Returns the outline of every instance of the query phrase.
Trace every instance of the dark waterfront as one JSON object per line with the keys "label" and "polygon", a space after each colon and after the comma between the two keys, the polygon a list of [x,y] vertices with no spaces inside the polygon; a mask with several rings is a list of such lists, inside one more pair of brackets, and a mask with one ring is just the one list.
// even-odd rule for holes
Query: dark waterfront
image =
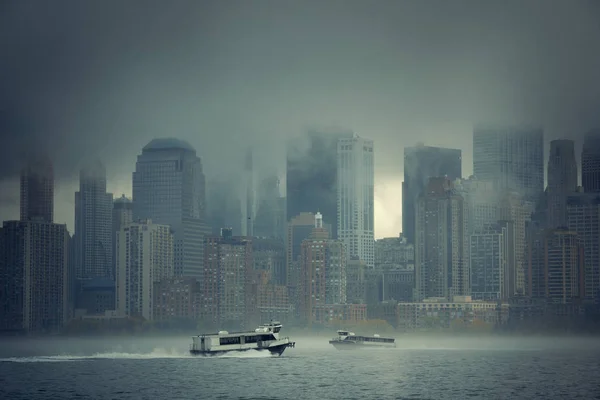
{"label": "dark waterfront", "polygon": [[398,341],[398,349],[340,352],[329,346],[326,340],[296,338],[297,348],[287,350],[281,358],[273,358],[263,353],[257,353],[209,358],[190,357],[187,353],[189,337],[163,339],[152,338],[94,339],[62,339],[41,340],[3,339],[0,343],[0,399],[306,399],[564,399],[600,399],[600,341],[596,338],[404,338]]}

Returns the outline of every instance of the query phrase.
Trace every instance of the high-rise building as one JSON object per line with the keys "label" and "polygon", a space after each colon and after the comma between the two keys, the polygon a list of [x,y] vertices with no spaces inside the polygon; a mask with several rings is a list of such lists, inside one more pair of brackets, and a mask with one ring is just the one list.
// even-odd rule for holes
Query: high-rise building
{"label": "high-rise building", "polygon": [[53,223],[54,195],[54,180],[53,167],[51,161],[47,158],[39,158],[29,162],[25,168],[21,171],[20,183],[20,221],[34,220],[43,221]]}
{"label": "high-rise building", "polygon": [[285,285],[286,279],[286,258],[285,245],[283,241],[278,239],[259,237],[254,237],[252,241],[253,269],[259,271],[265,271],[270,282],[279,285]]}
{"label": "high-rise building", "polygon": [[117,234],[117,249],[116,306],[117,310],[121,315],[141,317],[147,320],[153,320],[154,284],[163,280],[172,278],[174,273],[174,244],[172,232],[169,226],[156,224],[149,220],[145,220],[123,226]]}
{"label": "high-rise building", "polygon": [[467,210],[465,200],[453,190],[452,182],[447,178],[430,178],[427,188],[417,201],[416,214],[415,273],[416,302],[428,298],[445,298],[450,300],[455,296],[469,295],[469,244]]}
{"label": "high-rise building", "polygon": [[173,231],[175,243],[175,272],[177,276],[192,277],[202,279],[203,247],[203,237],[210,232],[204,220],[205,179],[200,158],[196,155],[196,151],[189,143],[176,139],[155,139],[145,146],[137,159],[136,170],[133,174],[133,220],[150,219],[156,224],[169,225]]}
{"label": "high-rise building", "polygon": [[244,192],[242,195],[244,199],[244,204],[242,216],[242,236],[253,237],[254,235],[255,202],[254,174],[253,165],[253,154],[251,148],[246,152],[246,157],[244,171]]}
{"label": "high-rise building", "polygon": [[600,128],[586,133],[584,140],[581,158],[582,164],[582,185],[585,192],[600,192]]}
{"label": "high-rise building", "polygon": [[500,221],[495,224],[491,224],[475,231],[470,237],[470,284],[471,296],[473,300],[494,301],[507,300],[510,296],[508,282],[512,273],[514,273],[515,260],[514,241],[514,223],[510,221]]}
{"label": "high-rise building", "polygon": [[375,241],[375,269],[380,270],[392,270],[397,269],[414,270],[414,244],[409,243],[402,233],[397,237],[382,238]]}
{"label": "high-rise building", "polygon": [[114,278],[113,269],[113,249],[112,218],[113,198],[112,194],[106,192],[106,172],[104,166],[97,161],[84,167],[80,172],[80,186],[79,191],[75,193],[75,266],[77,279]]}
{"label": "high-rise building", "polygon": [[302,320],[310,325],[314,321],[320,320],[319,315],[330,305],[346,303],[346,288],[347,280],[346,276],[347,254],[344,244],[340,241],[331,239],[328,230],[323,227],[323,218],[319,212],[315,216],[314,227],[310,237],[302,242],[301,253],[302,264],[301,269],[301,287],[302,292],[300,306]]}
{"label": "high-rise building", "polygon": [[113,269],[115,269],[114,276],[116,276],[116,262],[117,258],[116,245],[116,237],[121,228],[132,223],[133,221],[133,204],[131,200],[124,195],[119,198],[114,200],[112,211],[112,223],[113,253]]}
{"label": "high-rise building", "polygon": [[458,179],[454,182],[454,186],[457,192],[464,198],[467,203],[468,210],[469,230],[471,233],[482,230],[491,224],[495,224],[498,219],[499,194],[494,188],[492,183],[479,180],[472,177],[468,179]]}
{"label": "high-rise building", "polygon": [[429,178],[436,177],[446,177],[451,180],[462,178],[462,165],[461,150],[426,146],[420,144],[413,147],[405,147],[404,152],[404,180],[402,186],[402,233],[409,243],[415,244],[415,209],[418,198],[426,188]]}
{"label": "high-rise building", "polygon": [[338,239],[344,243],[349,257],[357,257],[365,262],[368,268],[374,268],[374,164],[373,141],[355,136],[351,138],[343,138],[338,140],[337,151],[337,229]]}
{"label": "high-rise building", "polygon": [[248,283],[252,266],[252,241],[246,237],[237,237],[231,236],[231,231],[224,229],[220,237],[205,237],[204,264],[204,279],[202,283],[202,308],[199,312],[204,321],[221,326],[237,328],[245,327],[247,321],[246,316],[254,315],[254,310],[249,309],[255,304],[249,301]]}
{"label": "high-rise building", "polygon": [[544,190],[544,163],[543,150],[544,146],[543,129],[534,127],[485,126],[481,125],[474,128],[473,137],[473,166],[474,176],[479,180],[493,182],[495,188],[501,191],[509,190],[518,192],[530,199],[536,199]]}
{"label": "high-rise building", "polygon": [[353,138],[353,132],[326,132],[308,131],[305,135],[289,145],[287,153],[286,198],[287,204],[286,208],[288,218],[292,218],[304,212],[320,211],[325,218],[324,223],[331,227],[331,238],[337,238],[337,143],[340,138]]}
{"label": "high-rise building", "polygon": [[231,228],[235,236],[242,236],[242,221],[243,217],[241,199],[238,188],[241,184],[234,178],[221,178],[209,181],[207,197],[207,219],[211,228],[212,236],[219,236],[222,228],[225,227]]}
{"label": "high-rise building", "polygon": [[583,297],[584,287],[583,283],[584,263],[584,250],[576,233],[562,229],[540,231],[529,247],[528,263],[529,276],[528,295],[535,298],[544,298],[559,304],[567,304]]}
{"label": "high-rise building", "polygon": [[68,246],[69,236],[65,225],[55,224],[43,220],[31,221],[5,221],[0,232],[0,331],[19,331],[43,333],[58,333],[71,316],[72,308],[68,262],[69,250]]}
{"label": "high-rise building", "polygon": [[576,193],[567,197],[567,218],[568,230],[577,233],[584,249],[584,294],[586,298],[598,301],[600,301],[600,194],[593,192],[588,193]]}
{"label": "high-rise building", "polygon": [[550,151],[547,174],[548,178],[547,195],[547,227],[553,229],[559,227],[567,227],[567,222],[566,198],[569,194],[574,193],[577,189],[577,165],[575,157],[574,141],[570,140],[554,140],[550,142]]}
{"label": "high-rise building", "polygon": [[280,195],[279,178],[275,175],[266,177],[262,180],[257,194],[258,206],[253,228],[255,237],[275,238],[283,242],[285,238],[286,225],[285,204],[285,199]]}

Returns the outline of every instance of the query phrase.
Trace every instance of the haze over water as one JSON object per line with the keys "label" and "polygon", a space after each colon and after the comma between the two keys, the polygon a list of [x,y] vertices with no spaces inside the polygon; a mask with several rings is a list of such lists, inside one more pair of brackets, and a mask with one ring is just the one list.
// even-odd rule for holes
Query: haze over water
{"label": "haze over water", "polygon": [[591,338],[521,338],[511,337],[461,338],[410,337],[398,339],[398,349],[337,351],[323,339],[296,337],[297,348],[289,349],[280,358],[257,352],[209,358],[189,356],[187,349],[190,341],[188,337],[171,338],[145,338],[6,340],[0,343],[0,399],[144,399],[444,399],[562,399],[600,399],[600,342]]}

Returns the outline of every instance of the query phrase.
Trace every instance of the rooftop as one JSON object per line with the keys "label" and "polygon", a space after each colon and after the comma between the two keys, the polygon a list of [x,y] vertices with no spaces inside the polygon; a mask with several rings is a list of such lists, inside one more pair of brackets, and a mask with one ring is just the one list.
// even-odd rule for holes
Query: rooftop
{"label": "rooftop", "polygon": [[143,151],[151,151],[173,149],[181,149],[195,152],[195,148],[186,141],[174,138],[157,138],[149,142],[143,149]]}

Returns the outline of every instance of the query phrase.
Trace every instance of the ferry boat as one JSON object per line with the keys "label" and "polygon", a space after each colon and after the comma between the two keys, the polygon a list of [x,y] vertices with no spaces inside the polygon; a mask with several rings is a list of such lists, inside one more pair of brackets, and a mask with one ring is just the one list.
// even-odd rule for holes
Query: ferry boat
{"label": "ferry boat", "polygon": [[271,323],[259,326],[255,331],[243,332],[231,332],[223,331],[213,334],[205,334],[193,336],[189,351],[193,355],[217,355],[229,352],[237,352],[253,350],[264,351],[268,351],[273,355],[281,355],[287,347],[295,347],[295,342],[290,341],[288,337],[280,338],[280,332],[282,325],[280,322],[271,322]]}
{"label": "ferry boat", "polygon": [[347,350],[360,348],[391,347],[396,347],[395,338],[386,338],[380,337],[377,333],[373,336],[357,336],[353,332],[338,330],[337,332],[338,336],[329,341],[337,350]]}

